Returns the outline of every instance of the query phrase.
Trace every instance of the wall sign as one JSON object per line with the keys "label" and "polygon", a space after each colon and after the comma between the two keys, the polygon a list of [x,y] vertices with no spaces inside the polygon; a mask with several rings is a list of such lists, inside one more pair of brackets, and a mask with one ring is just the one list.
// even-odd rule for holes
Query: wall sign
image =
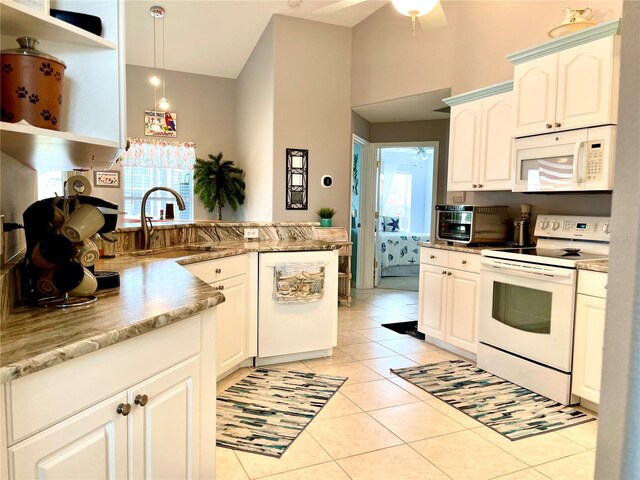
{"label": "wall sign", "polygon": [[166,137],[177,137],[177,114],[174,112],[150,111],[145,111],[145,136]]}
{"label": "wall sign", "polygon": [[286,210],[308,210],[308,150],[286,148]]}
{"label": "wall sign", "polygon": [[94,187],[105,187],[120,188],[120,171],[94,171]]}

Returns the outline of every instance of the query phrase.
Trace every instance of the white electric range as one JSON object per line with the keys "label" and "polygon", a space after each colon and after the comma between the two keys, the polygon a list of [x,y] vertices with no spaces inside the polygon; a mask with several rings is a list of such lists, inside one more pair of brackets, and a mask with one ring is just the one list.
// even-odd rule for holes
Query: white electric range
{"label": "white electric range", "polygon": [[539,215],[534,229],[538,240],[536,247],[496,250],[482,250],[480,286],[478,367],[566,405],[573,403],[576,399],[571,397],[571,377],[577,273],[576,265],[580,262],[607,259],[609,251],[609,217],[588,217]]}

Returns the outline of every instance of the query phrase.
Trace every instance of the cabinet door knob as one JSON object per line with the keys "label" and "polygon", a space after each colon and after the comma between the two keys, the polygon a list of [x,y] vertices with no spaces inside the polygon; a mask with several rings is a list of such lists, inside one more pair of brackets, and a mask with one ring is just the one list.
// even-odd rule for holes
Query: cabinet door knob
{"label": "cabinet door knob", "polygon": [[452,275],[452,272],[448,272],[447,275],[450,276]]}
{"label": "cabinet door knob", "polygon": [[220,268],[216,268],[215,271],[216,274],[220,274],[221,273],[221,269]]}
{"label": "cabinet door knob", "polygon": [[140,395],[140,394],[135,397],[134,403],[143,407],[148,403],[148,396],[143,394],[144,395]]}
{"label": "cabinet door knob", "polygon": [[447,273],[446,270],[443,270],[442,273],[444,275]]}
{"label": "cabinet door knob", "polygon": [[431,259],[435,259],[435,255],[430,255],[429,259],[430,258]]}
{"label": "cabinet door knob", "polygon": [[478,188],[482,188],[484,186],[482,184],[478,184]]}
{"label": "cabinet door knob", "polygon": [[547,123],[546,126],[547,129],[550,129],[554,126],[550,123]]}
{"label": "cabinet door knob", "polygon": [[467,264],[467,261],[466,260],[462,260],[461,262],[463,265]]}
{"label": "cabinet door knob", "polygon": [[477,188],[477,185],[476,184],[472,184],[472,188]]}
{"label": "cabinet door knob", "polygon": [[556,128],[558,128],[562,126],[563,125],[559,122],[556,122],[555,125]]}
{"label": "cabinet door knob", "polygon": [[126,416],[130,413],[131,409],[131,405],[127,403],[126,404],[122,403],[118,405],[117,409],[117,413]]}

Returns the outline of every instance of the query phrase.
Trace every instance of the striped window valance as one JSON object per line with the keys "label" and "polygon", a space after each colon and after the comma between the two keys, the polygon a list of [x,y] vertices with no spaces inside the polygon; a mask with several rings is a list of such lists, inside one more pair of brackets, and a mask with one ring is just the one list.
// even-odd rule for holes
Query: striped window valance
{"label": "striped window valance", "polygon": [[122,166],[130,166],[154,168],[165,168],[192,169],[196,159],[195,143],[191,142],[168,142],[164,140],[132,138],[129,138],[130,148],[121,159]]}

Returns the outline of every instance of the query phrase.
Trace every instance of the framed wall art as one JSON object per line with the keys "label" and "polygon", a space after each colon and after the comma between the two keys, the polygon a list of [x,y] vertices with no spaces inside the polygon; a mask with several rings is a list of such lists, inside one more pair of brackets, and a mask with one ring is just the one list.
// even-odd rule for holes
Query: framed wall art
{"label": "framed wall art", "polygon": [[174,112],[152,111],[145,111],[145,136],[164,137],[177,137],[177,114]]}
{"label": "framed wall art", "polygon": [[99,187],[120,188],[120,171],[94,171],[94,187]]}
{"label": "framed wall art", "polygon": [[286,210],[308,210],[308,150],[286,148]]}

